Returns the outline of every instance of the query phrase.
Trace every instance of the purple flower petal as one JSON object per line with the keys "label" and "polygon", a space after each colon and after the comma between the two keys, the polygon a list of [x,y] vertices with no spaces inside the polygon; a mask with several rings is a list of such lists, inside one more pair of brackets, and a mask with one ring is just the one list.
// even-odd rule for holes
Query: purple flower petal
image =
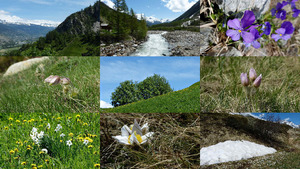
{"label": "purple flower petal", "polygon": [[276,12],[276,9],[274,8],[272,8],[271,11],[272,16],[274,16]]}
{"label": "purple flower petal", "polygon": [[265,22],[265,28],[263,34],[268,35],[270,34],[271,30],[271,24],[269,22]]}
{"label": "purple flower petal", "polygon": [[287,40],[291,38],[291,35],[287,34],[285,36],[284,34],[281,38],[284,40]]}
{"label": "purple flower petal", "polygon": [[260,39],[260,35],[258,31],[259,30],[253,29],[252,30],[251,28],[250,33],[252,33],[254,37],[254,40],[258,39],[259,37]]}
{"label": "purple flower petal", "polygon": [[244,42],[245,47],[247,48],[251,46],[251,43],[246,43]]}
{"label": "purple flower petal", "polygon": [[252,43],[253,47],[256,48],[256,49],[261,47],[261,45],[257,40],[253,42]]}
{"label": "purple flower petal", "polygon": [[230,38],[234,41],[238,41],[240,38],[240,34],[241,34],[238,30],[234,30],[230,29],[226,31],[226,35],[230,37],[232,37]]}
{"label": "purple flower petal", "polygon": [[277,42],[280,38],[281,40],[281,36],[278,34],[272,34],[271,37]]}
{"label": "purple flower petal", "polygon": [[285,20],[286,18],[286,11],[284,10],[279,10],[278,12],[277,10],[276,18],[280,18],[281,20]]}
{"label": "purple flower petal", "polygon": [[286,30],[285,28],[280,28],[275,31],[277,34],[283,34],[281,35],[285,34]]}
{"label": "purple flower petal", "polygon": [[254,35],[252,33],[244,31],[242,31],[241,35],[243,38],[243,39],[246,43],[250,43],[254,41]]}
{"label": "purple flower petal", "polygon": [[285,33],[282,34],[292,34],[294,32],[294,28],[291,22],[287,21],[286,21],[282,23],[281,28],[285,28]]}
{"label": "purple flower petal", "polygon": [[234,20],[229,20],[227,24],[229,26],[227,27],[233,28],[238,30],[242,30],[242,28],[240,24],[240,21],[237,19],[232,19]]}
{"label": "purple flower petal", "polygon": [[242,19],[241,18],[241,22],[242,28],[246,29],[245,28],[251,25],[255,22],[255,16],[253,12],[248,10],[247,11],[246,10]]}
{"label": "purple flower petal", "polygon": [[298,16],[300,12],[300,10],[296,8],[293,8],[292,12],[293,10],[294,14],[293,12],[293,17],[298,17]]}

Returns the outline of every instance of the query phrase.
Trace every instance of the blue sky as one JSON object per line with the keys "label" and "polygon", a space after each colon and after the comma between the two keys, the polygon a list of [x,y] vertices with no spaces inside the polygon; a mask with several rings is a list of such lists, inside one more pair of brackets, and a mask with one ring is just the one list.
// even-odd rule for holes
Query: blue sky
{"label": "blue sky", "polygon": [[180,90],[190,86],[196,82],[200,81],[200,57],[100,57],[100,100],[111,103],[110,97],[112,92],[114,92],[115,88],[119,86],[120,83],[126,80],[131,80],[139,82],[143,80],[147,77],[151,76],[155,73],[165,77],[169,82],[172,89],[176,90]]}
{"label": "blue sky", "polygon": [[14,16],[29,20],[48,20],[58,22],[63,22],[66,17],[75,12],[79,11],[84,8],[89,6],[90,4],[92,5],[98,0],[0,0],[0,19],[4,19],[5,15],[12,16]]}
{"label": "blue sky", "polygon": [[[158,19],[171,19],[171,20],[175,19],[185,12],[187,10],[199,0],[126,0],[127,5],[129,9],[131,8],[136,12],[134,13],[140,14],[142,13],[146,15],[146,17],[152,16]],[[113,0],[101,0],[109,6],[110,6],[114,5],[112,4]]]}
{"label": "blue sky", "polygon": [[[300,124],[300,113],[269,113],[269,114],[274,114],[275,117],[279,116],[281,120],[287,120],[293,122],[294,124],[299,125]],[[263,119],[263,118],[266,117],[266,114],[268,114],[268,113],[251,113],[252,115],[254,115],[258,117],[261,115]],[[264,114],[263,116],[262,114]]]}

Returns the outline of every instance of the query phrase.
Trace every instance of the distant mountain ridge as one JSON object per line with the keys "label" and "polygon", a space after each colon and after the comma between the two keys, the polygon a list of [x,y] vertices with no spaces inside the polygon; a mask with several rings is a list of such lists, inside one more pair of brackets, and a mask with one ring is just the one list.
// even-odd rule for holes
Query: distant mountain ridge
{"label": "distant mountain ridge", "polygon": [[195,3],[192,7],[180,16],[174,20],[173,21],[183,20],[186,19],[190,19],[197,18],[199,16],[200,19],[200,0],[199,1]]}

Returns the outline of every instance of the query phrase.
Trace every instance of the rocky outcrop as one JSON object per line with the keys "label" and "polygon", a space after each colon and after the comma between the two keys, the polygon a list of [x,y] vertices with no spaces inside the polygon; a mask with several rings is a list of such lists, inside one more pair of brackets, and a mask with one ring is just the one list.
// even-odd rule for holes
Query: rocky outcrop
{"label": "rocky outcrop", "polygon": [[110,44],[100,44],[100,56],[131,56],[129,55],[136,51],[136,49],[145,41],[138,41],[134,39],[130,40],[129,40],[118,43]]}
{"label": "rocky outcrop", "polygon": [[249,9],[254,12],[254,13],[257,17],[261,17],[260,16],[268,11],[270,6],[271,0],[216,0],[216,2],[219,6],[225,13],[227,15],[229,15],[236,12],[242,12]]}
{"label": "rocky outcrop", "polygon": [[200,50],[199,52],[201,39],[200,36],[200,32],[180,31],[175,31],[173,32],[169,32],[162,35],[168,42],[170,46],[170,56],[200,56]]}
{"label": "rocky outcrop", "polygon": [[37,64],[44,62],[51,59],[48,58],[50,57],[43,57],[39,58],[35,58],[24,61],[18,62],[10,66],[7,70],[3,76],[4,77],[13,75],[30,68],[34,65]]}

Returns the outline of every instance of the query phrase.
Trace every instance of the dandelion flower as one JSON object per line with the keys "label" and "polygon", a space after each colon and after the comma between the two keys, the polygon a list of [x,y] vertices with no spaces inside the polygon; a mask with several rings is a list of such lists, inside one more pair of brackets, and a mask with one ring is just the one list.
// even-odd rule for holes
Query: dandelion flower
{"label": "dandelion flower", "polygon": [[73,137],[74,134],[73,133],[69,133],[69,136],[72,137]]}
{"label": "dandelion flower", "polygon": [[77,113],[76,118],[79,118],[81,116],[78,114]]}
{"label": "dandelion flower", "polygon": [[14,154],[15,151],[14,150],[10,150],[9,153],[10,154]]}
{"label": "dandelion flower", "polygon": [[22,162],[21,165],[26,165],[28,163],[26,162]]}
{"label": "dandelion flower", "polygon": [[11,117],[9,117],[8,120],[11,121],[14,119]]}
{"label": "dandelion flower", "polygon": [[94,145],[89,145],[88,148],[92,148],[93,146]]}
{"label": "dandelion flower", "polygon": [[20,120],[16,120],[16,123],[20,123]]}
{"label": "dandelion flower", "polygon": [[94,167],[96,167],[100,168],[100,164],[95,164]]}

